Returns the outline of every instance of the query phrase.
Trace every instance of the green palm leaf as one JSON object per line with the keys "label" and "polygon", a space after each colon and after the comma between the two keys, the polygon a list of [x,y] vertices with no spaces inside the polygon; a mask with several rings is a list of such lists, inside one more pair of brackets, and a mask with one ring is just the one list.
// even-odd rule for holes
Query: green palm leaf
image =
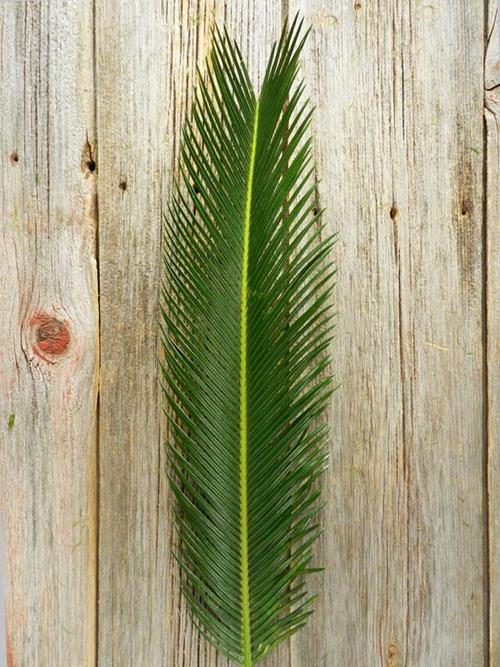
{"label": "green palm leaf", "polygon": [[236,662],[249,667],[304,624],[311,611],[311,598],[305,590],[303,575],[310,571],[311,546],[319,534],[317,478],[324,469],[327,428],[318,421],[331,393],[328,351],[332,319],[329,297],[334,271],[328,260],[333,238],[324,238],[320,212],[315,210],[315,189],[309,132],[311,112],[297,78],[299,56],[305,40],[297,18],[273,49],[260,94],[257,98],[238,48],[226,34],[215,32],[206,83],[200,76],[192,111],[184,129],[180,177],[165,223],[163,304],[161,314],[164,353],[163,384],[169,407],[171,482],[177,503],[176,519],[179,535],[178,559],[183,573],[184,590],[194,622],[215,646]]}

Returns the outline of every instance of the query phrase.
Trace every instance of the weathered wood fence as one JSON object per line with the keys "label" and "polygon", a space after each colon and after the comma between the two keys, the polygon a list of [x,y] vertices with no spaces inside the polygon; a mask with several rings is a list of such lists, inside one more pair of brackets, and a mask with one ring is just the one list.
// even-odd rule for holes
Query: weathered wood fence
{"label": "weathered wood fence", "polygon": [[0,7],[0,203],[0,515],[6,546],[6,618],[10,665],[28,667],[207,667],[227,665],[193,632],[178,590],[178,572],[171,556],[171,501],[164,477],[163,430],[156,376],[157,328],[155,322],[159,278],[161,213],[168,194],[196,63],[205,58],[213,21],[227,21],[258,79],[285,16],[300,10],[313,27],[302,64],[316,112],[314,121],[320,197],[333,228],[339,230],[338,326],[333,355],[341,388],[331,403],[331,465],[325,483],[328,502],[318,558],[327,568],[317,579],[318,611],[309,626],[265,664],[277,667],[459,667],[500,666],[500,365],[499,342],[500,225],[500,7],[497,0],[192,0],[2,0]]}

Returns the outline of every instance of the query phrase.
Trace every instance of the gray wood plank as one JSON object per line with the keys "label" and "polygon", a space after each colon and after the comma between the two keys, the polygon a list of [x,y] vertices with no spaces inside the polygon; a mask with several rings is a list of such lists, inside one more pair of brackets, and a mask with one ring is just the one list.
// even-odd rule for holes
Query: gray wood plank
{"label": "gray wood plank", "polygon": [[96,15],[99,151],[101,332],[100,469],[99,665],[172,665],[203,664],[203,654],[214,660],[214,652],[201,645],[189,622],[178,589],[178,568],[171,554],[174,539],[171,516],[172,500],[166,486],[164,451],[157,372],[157,309],[160,273],[161,215],[168,195],[177,158],[181,128],[194,78],[195,65],[207,50],[207,32],[216,7],[211,2],[123,2],[98,0]]}
{"label": "gray wood plank", "polygon": [[0,198],[2,205],[0,248],[0,517],[5,539],[7,641],[10,665],[93,665],[95,650],[95,414],[97,387],[97,287],[95,253],[96,216],[95,207],[93,54],[92,49],[92,2],[51,0],[46,2],[2,2],[0,8],[0,60],[1,96],[0,135]]}
{"label": "gray wood plank", "polygon": [[398,226],[401,263],[402,343],[405,392],[405,430],[408,495],[408,564],[409,600],[406,638],[408,663],[424,667],[431,664],[484,665],[487,653],[484,612],[486,587],[484,478],[483,313],[483,90],[480,82],[484,56],[484,8],[482,2],[443,3],[433,10],[416,4],[401,10],[401,50],[404,76],[398,77],[404,152],[398,160],[398,187],[395,201],[402,214]]}
{"label": "gray wood plank", "polygon": [[303,65],[317,111],[315,121],[321,203],[327,206],[332,226],[339,230],[338,331],[333,362],[342,386],[332,403],[332,452],[325,526],[322,607],[315,620],[316,632],[294,642],[294,664],[332,666],[349,664],[386,665],[483,665],[486,653],[484,625],[485,519],[483,496],[482,225],[482,99],[483,3],[428,3],[413,2],[353,3],[291,0],[290,12],[300,8],[314,27]]}
{"label": "gray wood plank", "polygon": [[490,572],[489,611],[490,663],[491,667],[500,664],[500,390],[500,301],[498,289],[500,282],[500,262],[499,258],[500,240],[500,0],[491,0],[489,8],[485,65],[486,173],[486,229],[485,266],[486,328],[486,351],[487,391],[488,404],[487,408],[488,472],[489,537],[490,541],[489,556]]}
{"label": "gray wood plank", "polygon": [[[171,3],[97,0],[95,17],[99,195],[99,260],[101,356],[99,416],[99,482],[98,663],[101,667],[143,665],[154,667],[167,664],[166,597],[167,558],[162,535],[168,528],[165,507],[161,497],[162,479],[156,356],[162,174],[173,127],[167,125],[168,86],[172,86],[171,53],[167,8]],[[193,38],[187,12],[185,16],[186,40]]]}
{"label": "gray wood plank", "polygon": [[335,253],[339,269],[335,298],[338,312],[336,337],[333,348],[333,365],[340,387],[332,400],[330,465],[325,485],[324,537],[318,557],[326,569],[318,586],[320,597],[312,626],[293,642],[293,666],[316,665],[323,667],[396,664],[394,656],[404,664],[405,657],[400,645],[405,626],[407,489],[404,482],[403,403],[399,337],[400,325],[398,273],[394,225],[389,214],[393,198],[390,168],[394,139],[390,120],[392,112],[392,28],[389,10],[364,3],[362,10],[349,3],[316,1],[289,3],[292,14],[299,8],[313,28],[304,56],[304,73],[315,111],[314,122],[320,205],[327,207],[326,220],[340,234]]}

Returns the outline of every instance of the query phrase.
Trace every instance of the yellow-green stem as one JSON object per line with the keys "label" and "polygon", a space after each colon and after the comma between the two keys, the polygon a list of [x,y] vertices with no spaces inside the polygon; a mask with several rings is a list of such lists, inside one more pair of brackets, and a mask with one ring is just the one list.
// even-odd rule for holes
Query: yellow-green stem
{"label": "yellow-green stem", "polygon": [[248,177],[245,211],[241,283],[241,324],[240,335],[241,355],[240,378],[240,552],[241,586],[242,638],[243,666],[252,667],[251,629],[249,575],[248,513],[248,432],[247,409],[247,327],[248,293],[248,272],[252,198],[259,119],[259,105],[257,101],[255,112]]}

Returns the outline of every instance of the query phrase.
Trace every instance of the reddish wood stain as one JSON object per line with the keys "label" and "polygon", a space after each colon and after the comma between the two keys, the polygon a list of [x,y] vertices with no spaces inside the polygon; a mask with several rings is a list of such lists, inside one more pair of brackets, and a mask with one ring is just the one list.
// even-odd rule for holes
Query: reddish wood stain
{"label": "reddish wood stain", "polygon": [[66,322],[58,320],[44,313],[35,313],[30,320],[30,324],[35,330],[35,335],[36,343],[33,348],[37,355],[44,358],[43,353],[47,353],[51,355],[58,355],[63,353],[68,347],[70,336]]}
{"label": "reddish wood stain", "polygon": [[7,667],[14,667],[14,661],[12,643],[10,635],[8,631],[7,631],[6,635],[7,653]]}

